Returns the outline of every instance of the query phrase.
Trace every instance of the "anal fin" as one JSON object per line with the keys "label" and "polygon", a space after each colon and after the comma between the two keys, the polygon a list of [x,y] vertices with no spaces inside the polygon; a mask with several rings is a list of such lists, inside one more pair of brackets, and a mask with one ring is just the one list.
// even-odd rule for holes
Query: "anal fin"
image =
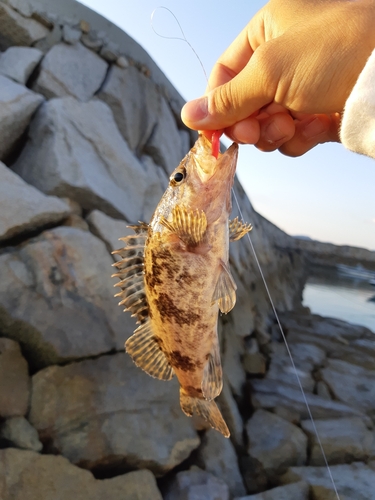
{"label": "anal fin", "polygon": [[205,213],[197,209],[195,210],[189,210],[183,206],[176,205],[172,211],[172,220],[170,221],[161,216],[160,223],[170,231],[178,236],[185,245],[192,247],[197,246],[201,243],[203,243],[207,226],[207,221]]}
{"label": "anal fin", "polygon": [[221,363],[220,359],[220,355],[218,338],[216,337],[211,353],[210,353],[203,372],[203,378],[201,386],[202,392],[205,399],[211,400],[217,397],[221,392],[223,384],[223,376]]}
{"label": "anal fin", "polygon": [[238,216],[234,219],[229,221],[229,237],[231,242],[236,241],[240,239],[246,234],[252,230],[252,225],[247,223],[242,222],[238,220]]}
{"label": "anal fin", "polygon": [[170,380],[174,374],[173,369],[160,347],[160,342],[157,336],[153,332],[149,319],[137,329],[136,329],[133,335],[126,341],[125,346],[127,352],[131,357],[135,364],[151,376],[163,380]]}
{"label": "anal fin", "polygon": [[197,414],[204,418],[211,426],[213,428],[222,433],[227,439],[230,435],[229,430],[215,402],[202,399],[190,396],[185,393],[183,388],[180,388],[180,402],[181,408],[187,416],[192,416],[193,414]]}
{"label": "anal fin", "polygon": [[232,310],[235,304],[236,300],[236,291],[237,287],[231,274],[227,266],[222,262],[221,265],[221,271],[213,294],[212,301],[214,303],[218,301],[219,308],[222,313],[227,313]]}

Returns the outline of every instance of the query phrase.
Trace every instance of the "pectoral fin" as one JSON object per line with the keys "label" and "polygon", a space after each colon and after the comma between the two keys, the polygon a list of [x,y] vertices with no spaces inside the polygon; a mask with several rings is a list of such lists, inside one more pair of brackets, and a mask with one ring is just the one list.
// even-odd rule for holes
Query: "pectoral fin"
{"label": "pectoral fin", "polygon": [[220,311],[226,314],[234,307],[236,300],[236,291],[237,287],[231,274],[227,266],[222,262],[221,265],[221,270],[214,292],[212,299],[213,303],[217,301],[219,305]]}
{"label": "pectoral fin", "polygon": [[221,392],[223,384],[223,377],[221,364],[218,338],[216,337],[211,353],[210,353],[204,369],[202,382],[201,387],[204,398],[208,400],[211,400],[217,397]]}
{"label": "pectoral fin", "polygon": [[132,336],[126,341],[125,346],[127,352],[132,358],[135,364],[151,376],[163,380],[169,380],[173,377],[174,372],[160,346],[160,341],[157,336],[153,333],[150,322],[149,320],[137,328]]}
{"label": "pectoral fin", "polygon": [[229,222],[229,237],[231,242],[236,241],[240,239],[246,234],[252,230],[252,225],[250,224],[245,223],[238,220],[238,216],[236,218],[230,221]]}
{"label": "pectoral fin", "polygon": [[178,236],[185,245],[193,247],[198,245],[204,241],[205,234],[207,226],[207,221],[205,213],[197,209],[195,210],[189,210],[182,206],[176,205],[172,211],[172,220],[168,221],[163,217],[161,217],[160,222],[162,225]]}

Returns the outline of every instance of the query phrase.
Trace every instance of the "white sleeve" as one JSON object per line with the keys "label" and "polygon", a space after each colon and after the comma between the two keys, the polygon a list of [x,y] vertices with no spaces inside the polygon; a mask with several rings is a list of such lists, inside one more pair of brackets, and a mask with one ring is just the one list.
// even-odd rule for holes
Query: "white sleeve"
{"label": "white sleeve", "polygon": [[348,149],[371,157],[375,159],[375,50],[374,50],[361,73],[345,105],[340,132],[340,138],[343,145]]}

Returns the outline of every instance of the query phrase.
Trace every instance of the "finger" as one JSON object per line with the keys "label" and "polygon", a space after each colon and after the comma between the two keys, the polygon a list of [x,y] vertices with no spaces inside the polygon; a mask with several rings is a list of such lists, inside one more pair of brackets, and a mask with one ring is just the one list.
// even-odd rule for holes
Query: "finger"
{"label": "finger", "polygon": [[[263,53],[263,49],[263,45],[255,52],[246,66],[239,74],[225,84],[218,87],[201,98],[187,103],[182,109],[181,116],[183,121],[188,127],[198,130],[208,130],[225,129],[246,118],[273,100],[278,79],[270,74],[274,67]],[[267,70],[263,67],[267,65]]]}
{"label": "finger", "polygon": [[300,122],[296,120],[296,131],[293,137],[279,148],[280,152],[288,156],[295,157],[302,155],[317,145],[327,142],[339,142],[339,132],[341,117],[337,112],[331,115],[311,115]]}
{"label": "finger", "polygon": [[289,113],[284,112],[273,114],[266,118],[260,119],[258,118],[260,126],[260,136],[259,140],[256,144],[256,147],[260,150],[266,152],[270,152],[280,148],[285,143],[291,140],[295,133],[295,122]]}
{"label": "finger", "polygon": [[260,128],[259,121],[254,117],[249,117],[224,130],[225,135],[235,142],[242,144],[255,144],[259,141],[260,135]]}

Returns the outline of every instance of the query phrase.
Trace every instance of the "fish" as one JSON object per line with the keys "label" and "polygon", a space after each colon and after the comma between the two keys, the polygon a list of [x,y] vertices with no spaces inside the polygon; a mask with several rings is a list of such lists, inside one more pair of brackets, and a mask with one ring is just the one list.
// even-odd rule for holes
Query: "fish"
{"label": "fish", "polygon": [[234,307],[236,299],[236,285],[229,268],[229,241],[239,240],[252,229],[251,225],[229,217],[232,209],[231,196],[238,156],[238,144],[234,143],[222,154],[213,155],[212,145],[205,136],[199,135],[197,141],[170,176],[169,184],[149,223],[142,222],[130,226],[136,234],[119,239],[125,241],[125,246],[113,253],[121,256],[121,260],[113,264],[118,270],[113,276],[121,280],[115,285],[121,289],[115,296],[121,298],[120,304],[136,318],[139,326],[125,344],[125,349],[137,366],[153,377],[163,380],[169,380],[175,375],[180,383],[180,407],[187,416],[200,415],[214,428],[226,437],[230,435],[228,428],[214,400],[222,391],[223,377],[217,328],[219,312],[226,314]]}

